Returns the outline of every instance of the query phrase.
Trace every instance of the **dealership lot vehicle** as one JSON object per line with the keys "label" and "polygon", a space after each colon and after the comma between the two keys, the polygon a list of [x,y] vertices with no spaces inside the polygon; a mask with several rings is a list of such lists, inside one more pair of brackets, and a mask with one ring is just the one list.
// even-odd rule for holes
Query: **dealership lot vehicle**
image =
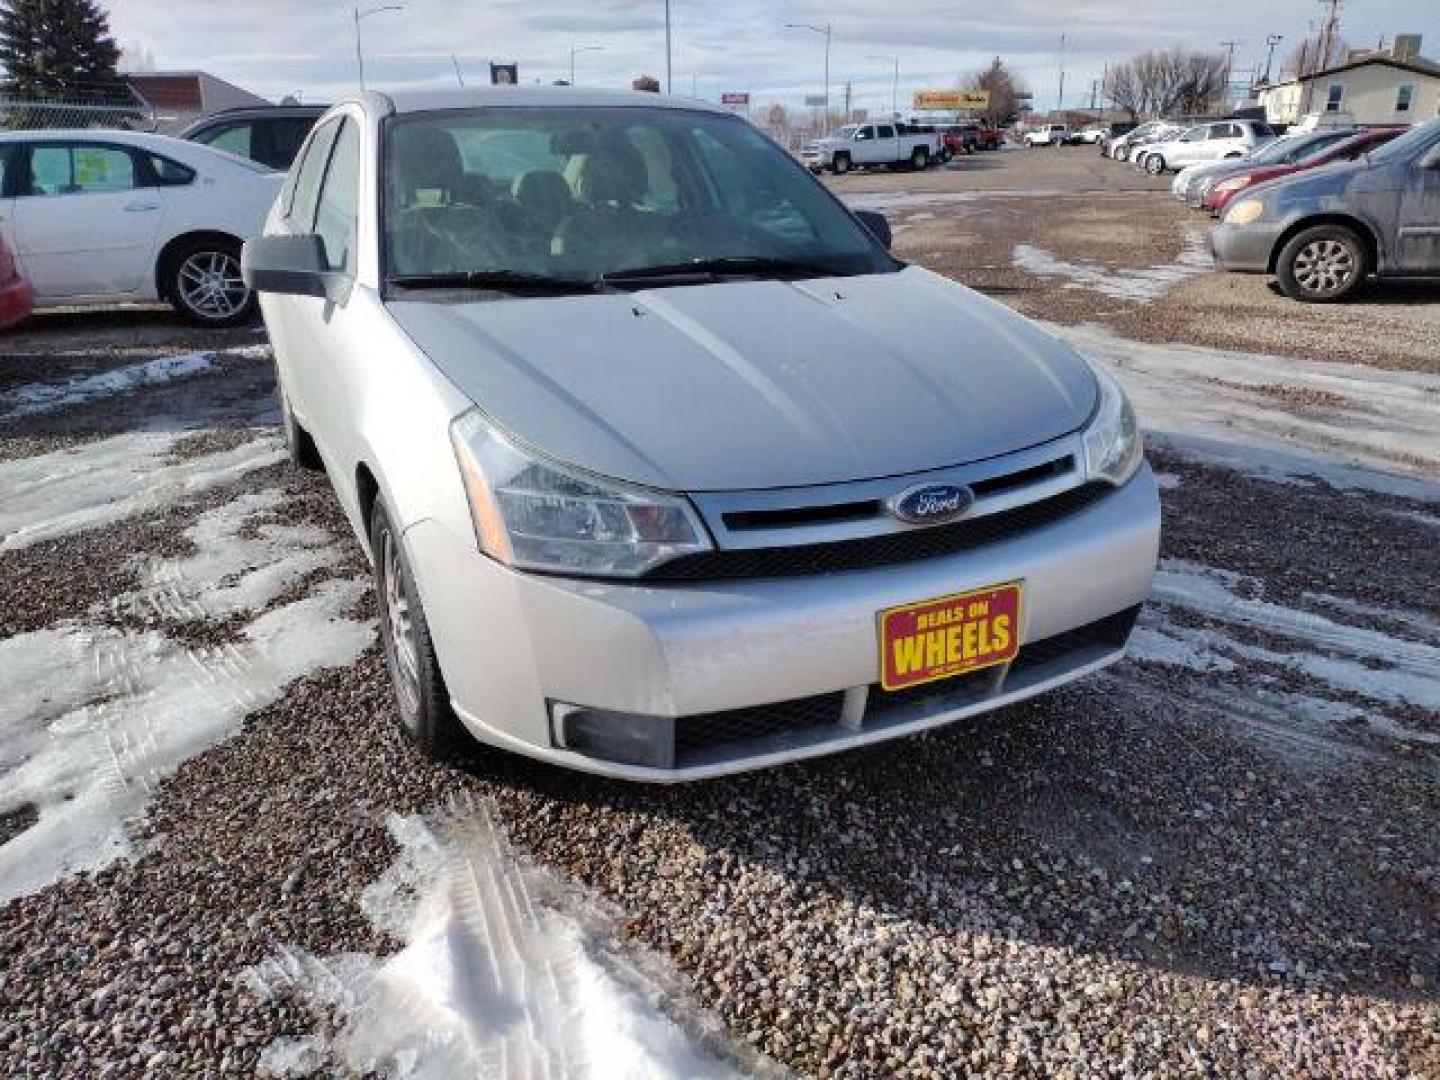
{"label": "dealership lot vehicle", "polygon": [[1216,214],[1221,214],[1229,203],[1242,192],[1261,183],[1331,164],[1354,161],[1403,133],[1404,127],[1370,129],[1322,147],[1319,151],[1298,161],[1275,163],[1256,163],[1250,168],[1216,180],[1207,186],[1201,198],[1201,207]]}
{"label": "dealership lot vehicle", "polygon": [[1338,128],[1301,134],[1287,134],[1266,144],[1240,159],[1230,159],[1185,167],[1177,174],[1172,184],[1172,192],[1180,201],[1199,209],[1203,194],[1221,180],[1256,166],[1299,162],[1354,134],[1354,129]]}
{"label": "dealership lot vehicle", "polygon": [[1163,137],[1170,132],[1178,130],[1172,122],[1161,120],[1150,120],[1133,127],[1127,132],[1119,133],[1107,143],[1106,152],[1109,157],[1119,161],[1128,161],[1135,148],[1148,141]]}
{"label": "dealership lot vehicle", "polygon": [[[892,259],[868,229],[747,123],[718,111],[632,96],[524,89],[347,102],[317,127],[265,232],[245,247],[246,280],[259,290],[280,373],[286,421],[297,458],[323,461],[355,530],[372,543],[384,636],[407,730],[435,749],[462,725],[482,741],[585,770],[650,780],[696,778],[876,743],[1029,696],[1117,660],[1150,582],[1158,535],[1157,495],[1119,386],[1039,330],[963,289]],[[565,211],[546,220],[522,201],[539,184],[564,186]],[[828,362],[828,374],[795,383],[795,342]],[[572,365],[581,341],[613,343],[600,364]],[[695,178],[684,192],[665,193],[674,168]],[[805,643],[818,621],[830,644],[819,654]],[[922,700],[891,692],[936,682]],[[941,341],[968,341],[964,365]],[[523,628],[546,628],[530,647]]]}
{"label": "dealership lot vehicle", "polygon": [[[657,791],[502,754],[430,760],[400,734],[365,556],[323,475],[284,464],[272,358],[261,328],[191,329],[156,308],[43,313],[7,333],[0,387],[0,863],[4,1072],[22,1075],[477,1075],[500,1059],[566,1075],[575,1061],[609,1061],[622,1023],[670,1053],[656,1077],[773,1076],[764,1059],[697,1060],[736,1041],[792,1075],[927,1077],[1072,1073],[1429,1076],[1439,1016],[1433,822],[1440,811],[1440,630],[1433,560],[1439,457],[1436,286],[1401,284],[1345,307],[1294,304],[1252,280],[1192,265],[1193,239],[1209,226],[1170,199],[1167,183],[1082,153],[1001,154],[974,169],[855,174],[826,184],[852,206],[887,213],[898,257],[957,280],[1042,323],[1126,383],[1145,429],[1166,515],[1161,567],[1123,662],[1010,708],[847,754]],[[609,343],[591,337],[574,358],[608,365]],[[56,839],[94,852],[77,866],[55,859]],[[749,603],[746,582],[711,585]],[[802,374],[821,378],[829,358],[813,356]],[[1043,268],[1015,253],[1043,249]]]}
{"label": "dealership lot vehicle", "polygon": [[829,171],[841,176],[855,167],[908,165],[916,169],[923,169],[940,159],[943,146],[940,136],[932,130],[928,132],[910,131],[905,125],[894,123],[844,125],[833,136],[805,143],[800,159],[813,172]]}
{"label": "dealership lot vehicle", "polygon": [[34,289],[20,272],[8,245],[0,237],[0,329],[5,329],[28,317],[34,306]]}
{"label": "dealership lot vehicle", "polygon": [[999,150],[1004,144],[1005,140],[1004,133],[990,125],[977,122],[967,122],[961,124],[945,128],[943,134],[945,144],[952,154]]}
{"label": "dealership lot vehicle", "polygon": [[0,134],[4,179],[0,232],[35,291],[37,306],[107,304],[122,301],[168,300],[186,318],[204,325],[227,326],[246,320],[254,309],[254,297],[240,279],[239,254],[243,239],[259,231],[283,177],[253,162],[184,140],[133,132],[47,130]]}
{"label": "dealership lot vehicle", "polygon": [[1227,120],[1191,126],[1176,138],[1148,143],[1131,155],[1132,163],[1154,176],[1193,165],[1225,159],[1242,158],[1275,137],[1272,131],[1264,122],[1245,120]]}
{"label": "dealership lot vehicle", "polygon": [[1042,146],[1058,147],[1064,144],[1068,138],[1068,127],[1063,124],[1051,124],[1025,132],[1024,143],[1027,148]]}
{"label": "dealership lot vehicle", "polygon": [[278,171],[287,171],[314,123],[329,107],[324,105],[282,105],[280,106],[235,108],[201,117],[180,132],[178,137],[240,155]]}
{"label": "dealership lot vehicle", "polygon": [[1284,293],[1295,299],[1315,302],[1336,301],[1352,295],[1370,278],[1435,277],[1440,273],[1440,119],[1417,126],[1356,161],[1284,178],[1260,186],[1232,203],[1211,237],[1216,261],[1227,270],[1251,273],[1273,273]]}

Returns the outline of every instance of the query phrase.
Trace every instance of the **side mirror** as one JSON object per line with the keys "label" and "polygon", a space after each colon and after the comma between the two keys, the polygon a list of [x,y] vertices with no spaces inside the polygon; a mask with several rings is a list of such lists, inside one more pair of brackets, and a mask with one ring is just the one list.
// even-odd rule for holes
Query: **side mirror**
{"label": "side mirror", "polygon": [[883,214],[875,211],[858,210],[854,212],[856,217],[874,237],[884,246],[887,251],[891,248],[892,240],[892,232],[887,219]]}
{"label": "side mirror", "polygon": [[329,269],[325,256],[323,240],[316,234],[272,235],[256,237],[246,241],[242,247],[241,270],[243,282],[254,291],[322,298],[341,305],[348,300],[352,282],[347,275]]}

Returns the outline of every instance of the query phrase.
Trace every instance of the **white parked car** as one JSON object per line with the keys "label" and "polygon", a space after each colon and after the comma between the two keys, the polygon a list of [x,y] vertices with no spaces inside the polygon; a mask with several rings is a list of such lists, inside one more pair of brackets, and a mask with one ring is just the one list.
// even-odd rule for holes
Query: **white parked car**
{"label": "white parked car", "polygon": [[1038,146],[1060,146],[1066,142],[1068,135],[1068,127],[1063,124],[1050,124],[1025,132],[1024,141],[1027,148],[1032,148]]}
{"label": "white parked car", "polygon": [[1125,161],[1141,146],[1168,136],[1172,130],[1178,134],[1182,129],[1168,121],[1152,120],[1143,123],[1125,135],[1111,141],[1107,149],[1109,156],[1116,160]]}
{"label": "white parked car", "polygon": [[1137,167],[1157,176],[1167,171],[1180,169],[1197,164],[1244,157],[1274,138],[1274,133],[1265,122],[1244,120],[1225,120],[1194,125],[1177,138],[1147,145],[1135,152],[1133,159]]}
{"label": "white parked car", "polygon": [[1108,133],[1108,128],[1104,126],[1097,126],[1093,125],[1078,132],[1074,137],[1075,141],[1082,144],[1093,145],[1099,142],[1104,135]]}
{"label": "white parked car", "polygon": [[210,326],[233,325],[251,316],[255,298],[240,278],[240,253],[243,240],[259,232],[283,181],[283,175],[243,158],[199,144],[158,135],[124,131],[52,130],[0,134],[0,166],[4,179],[0,232],[36,293],[37,307],[165,299],[191,321]]}

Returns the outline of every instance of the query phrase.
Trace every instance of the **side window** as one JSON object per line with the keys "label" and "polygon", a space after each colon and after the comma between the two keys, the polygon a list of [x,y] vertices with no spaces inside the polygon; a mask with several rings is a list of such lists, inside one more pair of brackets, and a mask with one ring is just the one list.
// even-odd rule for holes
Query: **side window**
{"label": "side window", "polygon": [[7,196],[15,194],[15,170],[11,167],[11,163],[15,156],[22,148],[19,144],[0,144],[0,195]]}
{"label": "side window", "polygon": [[286,205],[286,217],[305,231],[310,231],[313,226],[316,202],[320,185],[339,124],[339,119],[328,122],[316,131],[303,155],[297,162],[291,174],[291,187]]}
{"label": "side window", "polygon": [[243,123],[220,128],[204,136],[201,141],[213,147],[233,153],[246,158],[253,158],[255,128],[252,124]]}
{"label": "side window", "polygon": [[885,139],[895,138],[895,131],[891,126],[883,125],[877,128],[878,138]]}
{"label": "side window", "polygon": [[314,230],[323,240],[328,268],[354,275],[356,267],[356,238],[357,234],[360,154],[358,130],[354,121],[345,120],[335,140],[328,170],[319,196]]}
{"label": "side window", "polygon": [[30,160],[30,175],[26,193],[32,195],[53,195],[126,191],[137,187],[135,160],[128,151],[121,148],[79,144],[75,145],[43,145],[32,148]]}
{"label": "side window", "polygon": [[196,173],[192,169],[159,155],[152,154],[147,156],[149,168],[157,186],[184,186],[194,181]]}
{"label": "side window", "polygon": [[314,125],[313,119],[304,117],[274,119],[265,124],[267,138],[263,140],[263,156],[258,159],[264,164],[281,171],[290,167],[306,137]]}
{"label": "side window", "polygon": [[1196,127],[1185,132],[1179,141],[1186,142],[1192,142],[1201,141],[1207,138],[1208,129],[1204,127]]}
{"label": "side window", "polygon": [[856,140],[871,140],[875,138],[875,131],[873,127],[869,126],[864,126],[856,134]]}

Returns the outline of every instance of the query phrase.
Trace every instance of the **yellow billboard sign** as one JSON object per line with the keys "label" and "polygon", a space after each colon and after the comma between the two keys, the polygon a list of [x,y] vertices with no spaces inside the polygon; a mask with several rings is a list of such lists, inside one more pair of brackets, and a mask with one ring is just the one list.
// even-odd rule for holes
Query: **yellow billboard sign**
{"label": "yellow billboard sign", "polygon": [[913,93],[913,108],[917,110],[944,110],[981,109],[988,107],[989,97],[988,91],[936,90],[920,90]]}

